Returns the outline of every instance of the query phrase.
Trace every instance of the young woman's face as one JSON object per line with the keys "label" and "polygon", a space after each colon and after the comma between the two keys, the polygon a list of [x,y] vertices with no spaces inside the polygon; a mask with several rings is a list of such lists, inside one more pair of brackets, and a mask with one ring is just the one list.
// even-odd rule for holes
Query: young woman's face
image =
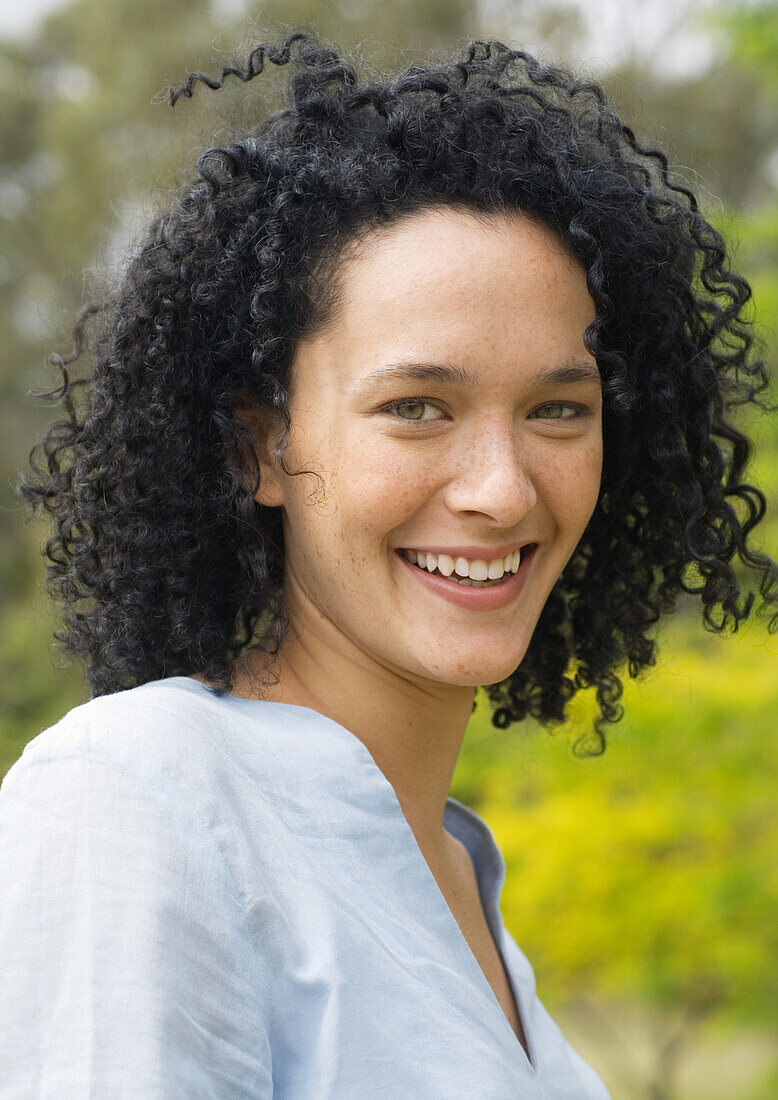
{"label": "young woman's face", "polygon": [[[598,498],[602,460],[601,395],[597,365],[583,344],[583,331],[596,314],[583,271],[551,231],[516,214],[485,224],[466,212],[438,209],[409,217],[364,239],[341,269],[342,300],[332,327],[300,345],[293,364],[292,435],[286,458],[289,469],[316,469],[324,483],[308,475],[286,476],[276,465],[257,498],[283,507],[286,548],[286,595],[295,626],[312,644],[323,617],[365,656],[402,675],[464,686],[494,683],[510,675],[521,662],[546,599],[582,535]],[[419,567],[418,554],[432,554],[448,578]],[[460,585],[456,576],[484,577],[485,569],[487,583]],[[505,556],[520,549],[521,565],[510,559],[503,574]]]}

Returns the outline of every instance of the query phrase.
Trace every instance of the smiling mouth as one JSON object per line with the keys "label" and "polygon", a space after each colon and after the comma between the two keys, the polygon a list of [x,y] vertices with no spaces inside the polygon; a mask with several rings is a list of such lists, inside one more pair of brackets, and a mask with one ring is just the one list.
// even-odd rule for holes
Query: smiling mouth
{"label": "smiling mouth", "polygon": [[[471,562],[464,558],[454,559],[447,555],[434,555],[403,548],[397,552],[417,568],[425,572],[461,586],[478,587],[494,587],[502,585],[509,581],[518,570],[522,559],[530,554],[537,544],[530,543],[508,555],[498,566],[496,561],[488,563],[481,561]],[[487,573],[495,573],[502,569],[501,575],[482,578],[485,566]],[[476,572],[476,577],[470,576]]]}

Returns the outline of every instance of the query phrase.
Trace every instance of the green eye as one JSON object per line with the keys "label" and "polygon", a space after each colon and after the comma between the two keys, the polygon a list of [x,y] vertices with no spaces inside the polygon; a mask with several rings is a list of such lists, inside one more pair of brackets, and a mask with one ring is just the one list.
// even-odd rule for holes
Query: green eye
{"label": "green eye", "polygon": [[[549,403],[538,408],[530,415],[548,419],[559,419],[572,420],[584,415],[585,410],[577,406],[565,403]],[[567,417],[562,414],[565,409],[572,410],[572,415]],[[549,414],[546,410],[558,410]],[[543,415],[545,409],[547,415]]]}
{"label": "green eye", "polygon": [[[404,419],[418,420],[423,418],[423,411],[426,403],[419,401],[407,401],[396,404],[395,408]],[[399,410],[410,410],[410,414],[406,415]]]}
{"label": "green eye", "polygon": [[410,422],[432,421],[439,418],[425,416],[424,411],[426,408],[435,409],[435,405],[428,401],[420,399],[408,399],[395,402],[386,407],[386,411],[392,412],[401,419]]}

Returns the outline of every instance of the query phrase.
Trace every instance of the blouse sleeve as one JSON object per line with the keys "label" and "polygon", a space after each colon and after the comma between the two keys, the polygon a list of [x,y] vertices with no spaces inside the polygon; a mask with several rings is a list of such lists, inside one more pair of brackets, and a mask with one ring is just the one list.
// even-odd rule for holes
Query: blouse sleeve
{"label": "blouse sleeve", "polygon": [[202,820],[174,773],[125,752],[114,754],[93,748],[106,738],[46,741],[45,734],[33,741],[7,775],[0,789],[0,1093],[2,1100],[142,1097],[163,1100],[272,1096],[267,979],[233,878],[207,820]]}

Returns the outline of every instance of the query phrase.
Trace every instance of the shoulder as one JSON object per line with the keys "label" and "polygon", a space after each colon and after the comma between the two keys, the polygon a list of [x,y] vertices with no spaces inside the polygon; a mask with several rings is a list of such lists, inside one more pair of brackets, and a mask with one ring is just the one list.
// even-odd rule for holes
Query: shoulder
{"label": "shoulder", "polygon": [[[188,683],[188,678],[171,678],[93,699],[67,712],[60,720],[31,739],[0,785],[0,859],[45,859],[46,868],[65,864],[74,852],[99,855],[101,881],[109,882],[117,867],[131,867],[157,880],[159,866],[167,866],[173,879],[188,868],[189,876],[215,874],[217,866],[234,863],[230,839],[233,821],[256,788],[247,791],[235,753],[224,747],[234,723],[231,708],[208,691]],[[273,804],[259,793],[256,799],[258,815],[272,816]]]}
{"label": "shoulder", "polygon": [[31,739],[0,785],[0,805],[23,791],[37,802],[49,795],[60,801],[63,788],[96,790],[109,783],[127,791],[135,789],[167,804],[190,801],[210,820],[223,816],[229,806],[248,799],[258,814],[271,813],[286,789],[294,785],[300,759],[310,763],[320,716],[274,703],[247,703],[229,696],[217,696],[211,689],[185,676],[158,680],[112,694],[96,697],[66,713],[60,720]]}
{"label": "shoulder", "polygon": [[207,831],[233,852],[239,842],[251,858],[308,831],[312,813],[333,814],[332,800],[341,791],[344,773],[352,772],[351,801],[360,782],[366,811],[373,814],[376,766],[367,760],[363,745],[339,726],[308,708],[221,696],[188,677],[173,677],[93,699],[74,709],[32,739],[0,784],[0,824],[35,819],[136,821],[140,829],[146,817],[166,828],[175,821],[179,830]]}
{"label": "shoulder", "polygon": [[207,713],[202,692],[186,690],[180,677],[168,681],[160,680],[112,694],[96,697],[72,709],[55,723],[30,740],[6,778],[21,770],[41,768],[49,763],[80,758],[135,770],[167,765],[174,766],[177,758],[193,751],[199,743],[204,748],[204,739],[198,735]]}
{"label": "shoulder", "polygon": [[[52,798],[60,802],[64,790],[88,789],[91,795],[105,785],[145,791],[148,796],[168,803],[189,800],[212,802],[214,787],[241,766],[241,739],[247,739],[237,713],[223,699],[183,676],[148,683],[112,694],[96,697],[73,709],[29,741],[2,781],[0,802],[23,793],[29,799]],[[261,737],[255,731],[253,770],[262,769]]]}

